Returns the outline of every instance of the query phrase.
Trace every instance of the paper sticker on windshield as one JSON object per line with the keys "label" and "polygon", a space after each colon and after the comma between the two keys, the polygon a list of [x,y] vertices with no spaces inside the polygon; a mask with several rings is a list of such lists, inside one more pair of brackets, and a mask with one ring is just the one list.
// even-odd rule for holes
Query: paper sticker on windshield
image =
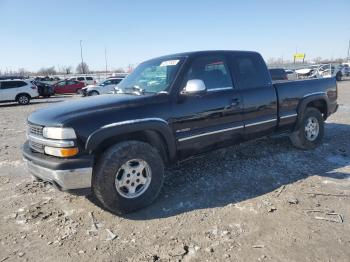
{"label": "paper sticker on windshield", "polygon": [[159,65],[162,67],[167,66],[171,66],[178,65],[176,64],[180,61],[178,60],[170,60],[166,61],[164,61]]}

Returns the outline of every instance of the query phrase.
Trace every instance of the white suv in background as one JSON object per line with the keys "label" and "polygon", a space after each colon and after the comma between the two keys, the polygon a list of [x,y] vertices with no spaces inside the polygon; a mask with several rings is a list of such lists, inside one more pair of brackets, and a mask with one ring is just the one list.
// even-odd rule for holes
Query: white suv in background
{"label": "white suv in background", "polygon": [[114,88],[125,78],[109,78],[97,85],[92,85],[82,88],[82,92],[83,96],[92,96],[96,95],[107,94],[114,91]]}
{"label": "white suv in background", "polygon": [[28,80],[0,80],[0,102],[4,102],[17,101],[19,104],[24,105],[29,104],[30,100],[31,99],[39,96],[37,87]]}
{"label": "white suv in background", "polygon": [[67,79],[70,80],[75,80],[83,82],[87,85],[94,85],[96,84],[96,80],[91,76],[77,76],[75,77],[71,77]]}

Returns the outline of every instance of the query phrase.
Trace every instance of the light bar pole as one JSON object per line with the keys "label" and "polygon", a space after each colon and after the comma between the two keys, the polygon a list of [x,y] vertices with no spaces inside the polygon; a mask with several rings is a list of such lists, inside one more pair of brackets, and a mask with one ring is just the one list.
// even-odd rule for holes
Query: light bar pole
{"label": "light bar pole", "polygon": [[83,57],[82,44],[82,40],[80,40],[80,44],[81,54],[81,65],[83,74],[85,74],[85,71]]}

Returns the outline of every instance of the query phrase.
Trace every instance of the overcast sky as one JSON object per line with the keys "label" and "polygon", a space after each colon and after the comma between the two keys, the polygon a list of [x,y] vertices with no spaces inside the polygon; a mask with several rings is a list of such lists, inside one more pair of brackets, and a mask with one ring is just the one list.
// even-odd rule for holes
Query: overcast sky
{"label": "overcast sky", "polygon": [[271,57],[291,60],[295,51],[306,53],[307,58],[321,57],[326,58],[346,57],[348,44],[350,37],[350,0],[268,1],[251,0],[239,1],[223,0],[209,1],[211,0],[141,1],[130,0],[124,1],[76,1],[62,0],[58,1],[0,0],[0,70],[24,68],[28,70],[37,70],[42,67],[55,66],[76,66],[80,61],[80,50],[79,41],[83,39],[83,49],[84,59],[93,70],[103,70],[105,66],[104,51],[106,47],[109,67],[114,69],[138,63],[146,59],[161,55],[185,51],[217,49],[252,50],[260,52],[266,60]]}

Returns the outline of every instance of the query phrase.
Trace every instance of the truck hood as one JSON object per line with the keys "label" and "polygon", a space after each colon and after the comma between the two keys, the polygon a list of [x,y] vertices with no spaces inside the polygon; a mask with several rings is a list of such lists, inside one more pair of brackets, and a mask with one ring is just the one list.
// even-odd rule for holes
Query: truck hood
{"label": "truck hood", "polygon": [[54,105],[38,110],[31,114],[28,118],[28,122],[38,125],[45,126],[64,126],[70,119],[75,118],[83,117],[89,114],[98,112],[103,113],[103,111],[113,111],[113,110],[127,107],[131,107],[144,104],[149,103],[151,99],[149,99],[155,95],[142,95],[142,96],[123,94],[116,95],[103,95],[76,99],[73,101],[60,102]]}

